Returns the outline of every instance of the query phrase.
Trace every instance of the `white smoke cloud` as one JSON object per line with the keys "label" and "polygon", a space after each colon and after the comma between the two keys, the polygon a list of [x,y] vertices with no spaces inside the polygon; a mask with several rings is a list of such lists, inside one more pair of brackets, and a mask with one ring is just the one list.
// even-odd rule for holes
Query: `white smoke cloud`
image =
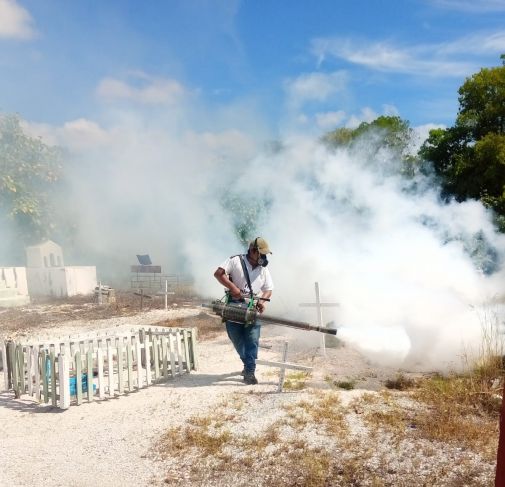
{"label": "white smoke cloud", "polygon": [[[319,282],[323,300],[341,303],[339,308],[325,310],[325,321],[336,320],[342,338],[359,346],[370,358],[429,369],[457,365],[463,346],[479,344],[481,324],[477,309],[490,298],[504,293],[504,270],[488,275],[479,270],[468,253],[468,245],[478,232],[503,260],[504,236],[495,234],[488,213],[478,202],[440,204],[437,189],[427,189],[429,181],[419,175],[417,186],[394,175],[397,163],[387,151],[371,152],[365,140],[359,150],[329,152],[310,137],[298,134],[285,137],[275,150],[263,150],[264,129],[246,105],[231,106],[217,112],[194,104],[154,112],[137,107],[105,109],[100,121],[79,119],[59,127],[38,126],[70,149],[73,157],[67,168],[71,201],[62,201],[61,208],[72,208],[78,226],[77,249],[97,259],[99,276],[105,282],[114,271],[125,276],[137,253],[149,253],[165,273],[181,272],[193,275],[197,289],[203,296],[220,296],[223,290],[213,277],[214,270],[226,257],[243,250],[233,231],[234,216],[221,204],[226,196],[240,196],[246,209],[258,201],[266,202],[256,231],[268,240],[274,253],[270,265],[276,288],[268,313],[314,322],[313,310],[300,308],[297,304],[313,300],[314,282]],[[377,115],[366,108],[360,116],[369,121]]]}
{"label": "white smoke cloud", "polygon": [[7,38],[25,40],[31,39],[36,35],[36,31],[34,27],[34,23],[33,19],[28,11],[17,3],[16,0],[0,0],[0,38]]}
{"label": "white smoke cloud", "polygon": [[[481,323],[475,309],[495,294],[504,292],[504,272],[488,277],[478,270],[464,249],[465,242],[480,230],[497,249],[504,248],[504,237],[495,235],[488,212],[477,202],[440,204],[436,190],[414,193],[405,190],[401,179],[387,175],[388,155],[384,154],[375,160],[367,160],[367,151],[351,153],[341,151],[331,155],[312,141],[297,137],[289,142],[287,151],[274,157],[259,157],[252,166],[264,168],[263,177],[253,194],[270,194],[273,200],[269,221],[265,221],[262,233],[268,238],[274,253],[271,260],[271,269],[277,285],[270,312],[313,320],[314,316],[298,307],[298,303],[313,299],[313,283],[319,281],[324,300],[341,302],[338,311],[325,311],[327,321],[334,317],[341,326],[341,336],[361,347],[371,356],[385,360],[405,361],[409,366],[434,367],[458,366],[463,344],[470,346],[480,342]],[[246,193],[251,190],[246,172],[234,185]]]}

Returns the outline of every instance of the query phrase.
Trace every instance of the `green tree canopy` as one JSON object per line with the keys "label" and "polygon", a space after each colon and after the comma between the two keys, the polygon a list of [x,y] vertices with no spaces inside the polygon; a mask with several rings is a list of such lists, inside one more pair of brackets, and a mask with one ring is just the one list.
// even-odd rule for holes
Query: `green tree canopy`
{"label": "green tree canopy", "polygon": [[336,148],[340,147],[355,148],[359,146],[362,141],[366,139],[368,151],[373,155],[382,148],[389,149],[397,159],[403,162],[400,171],[406,175],[412,175],[414,170],[414,166],[416,159],[411,153],[411,148],[414,134],[408,121],[404,120],[397,116],[380,116],[371,122],[363,122],[356,128],[338,128],[326,134],[322,137],[322,141],[330,147]]}
{"label": "green tree canopy", "polygon": [[444,195],[462,201],[468,198],[478,199],[495,211],[499,228],[505,232],[505,59],[503,55],[504,65],[491,68],[484,68],[465,80],[459,91],[459,109],[455,125],[446,129],[431,130],[427,140],[421,148],[419,153],[421,157],[432,162],[436,173],[440,176]]}
{"label": "green tree canopy", "polygon": [[51,147],[45,144],[38,138],[30,137],[24,133],[18,116],[12,115],[0,115],[0,219],[15,232],[15,237],[24,244],[28,244],[49,236],[52,230],[51,206],[49,197],[51,190],[60,178],[61,170],[61,150],[56,147]]}

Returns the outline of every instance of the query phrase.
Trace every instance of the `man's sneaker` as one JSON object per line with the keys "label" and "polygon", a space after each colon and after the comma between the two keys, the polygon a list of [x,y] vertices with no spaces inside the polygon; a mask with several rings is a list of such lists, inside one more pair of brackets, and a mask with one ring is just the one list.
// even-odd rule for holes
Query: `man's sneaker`
{"label": "man's sneaker", "polygon": [[240,375],[244,377],[246,375],[246,371],[245,368],[241,371]]}
{"label": "man's sneaker", "polygon": [[253,385],[258,384],[258,381],[255,376],[253,372],[246,372],[244,376],[244,380],[245,384],[249,385]]}

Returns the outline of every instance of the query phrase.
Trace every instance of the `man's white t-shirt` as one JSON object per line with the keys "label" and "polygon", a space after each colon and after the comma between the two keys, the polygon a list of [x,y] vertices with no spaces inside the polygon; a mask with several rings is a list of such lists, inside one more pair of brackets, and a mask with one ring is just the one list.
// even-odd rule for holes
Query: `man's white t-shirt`
{"label": "man's white t-shirt", "polygon": [[[253,269],[246,256],[244,254],[243,258],[248,272],[254,296],[255,295],[265,291],[272,291],[274,287],[272,279],[269,271],[266,267],[258,266]],[[240,261],[240,257],[238,255],[229,258],[222,264],[220,266],[230,278],[233,283],[240,289],[243,294],[249,294],[249,287]]]}

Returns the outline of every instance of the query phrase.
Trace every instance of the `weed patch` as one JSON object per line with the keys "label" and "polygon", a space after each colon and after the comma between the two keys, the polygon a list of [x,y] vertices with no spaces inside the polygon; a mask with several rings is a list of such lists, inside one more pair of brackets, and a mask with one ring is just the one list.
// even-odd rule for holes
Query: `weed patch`
{"label": "weed patch", "polygon": [[310,376],[310,373],[303,371],[296,372],[290,373],[286,376],[283,387],[286,390],[291,390],[293,391],[298,390],[302,390],[305,386],[307,380]]}

